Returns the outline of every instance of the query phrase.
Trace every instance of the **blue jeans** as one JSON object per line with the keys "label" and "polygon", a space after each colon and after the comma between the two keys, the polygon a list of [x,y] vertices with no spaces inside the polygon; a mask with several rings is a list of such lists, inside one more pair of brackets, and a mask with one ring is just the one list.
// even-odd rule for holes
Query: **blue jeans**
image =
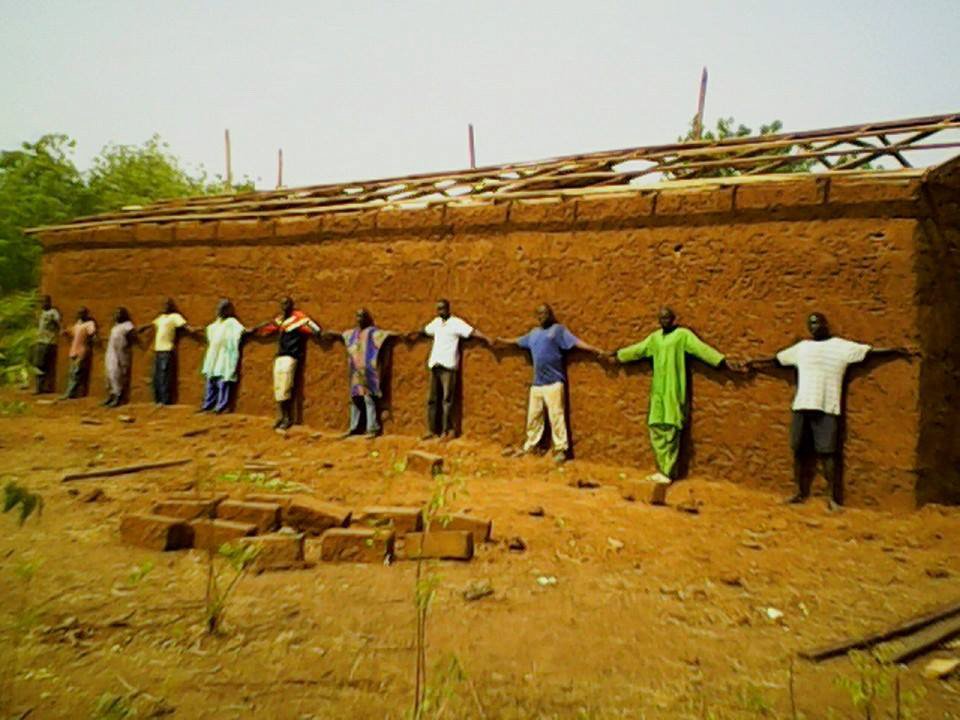
{"label": "blue jeans", "polygon": [[203,411],[214,410],[218,413],[221,413],[228,409],[234,383],[223,379],[219,377],[209,377],[206,382],[205,393],[201,408]]}
{"label": "blue jeans", "polygon": [[173,405],[174,386],[176,379],[174,357],[173,351],[156,351],[154,359],[153,389],[155,404]]}
{"label": "blue jeans", "polygon": [[381,428],[378,419],[376,398],[371,395],[363,396],[351,396],[349,419],[349,433],[355,433],[359,431],[361,417],[364,413],[361,409],[361,405],[365,411],[365,430],[367,434],[374,434],[379,432]]}

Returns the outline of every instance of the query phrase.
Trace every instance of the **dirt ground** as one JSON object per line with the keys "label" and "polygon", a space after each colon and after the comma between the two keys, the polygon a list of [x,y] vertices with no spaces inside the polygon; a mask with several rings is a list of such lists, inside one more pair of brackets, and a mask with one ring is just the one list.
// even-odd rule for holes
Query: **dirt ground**
{"label": "dirt ground", "polygon": [[[43,495],[44,513],[19,527],[11,513],[0,517],[0,718],[121,718],[94,709],[113,694],[143,717],[206,718],[404,718],[410,710],[414,684],[415,565],[318,564],[309,569],[251,575],[240,580],[220,636],[205,636],[202,621],[207,555],[198,551],[159,553],[120,545],[118,527],[122,514],[147,508],[162,493],[214,478],[235,496],[256,488],[224,478],[252,458],[279,463],[278,480],[308,486],[320,497],[350,506],[424,503],[434,491],[431,479],[401,469],[407,451],[418,446],[444,456],[449,476],[464,486],[452,506],[493,519],[494,537],[470,563],[441,562],[428,568],[440,582],[427,629],[430,691],[439,695],[444,708],[430,718],[790,718],[789,668],[796,651],[885,626],[946,602],[958,600],[960,509],[931,506],[904,515],[857,508],[828,514],[821,496],[801,507],[782,505],[782,496],[704,477],[687,478],[672,488],[667,508],[624,501],[613,484],[621,477],[644,476],[650,469],[574,462],[556,468],[547,458],[504,459],[500,447],[464,438],[440,445],[406,437],[336,440],[336,428],[296,428],[284,436],[271,431],[268,417],[201,416],[188,407],[102,409],[95,399],[38,403],[30,396],[6,392],[0,400],[0,473]],[[817,665],[796,659],[793,684],[798,718],[859,717],[839,679],[856,675],[850,660],[842,658]],[[960,680],[924,680],[922,670],[929,658],[958,652],[942,649],[900,670],[904,696],[925,692],[912,709],[915,718],[960,718]],[[104,479],[61,483],[64,472],[179,457],[194,458],[183,467]],[[472,602],[462,591],[477,581],[488,581],[495,594]],[[527,545],[523,553],[509,550],[507,539],[520,536]],[[893,718],[890,698],[879,703]],[[87,503],[94,487],[105,495]]]}

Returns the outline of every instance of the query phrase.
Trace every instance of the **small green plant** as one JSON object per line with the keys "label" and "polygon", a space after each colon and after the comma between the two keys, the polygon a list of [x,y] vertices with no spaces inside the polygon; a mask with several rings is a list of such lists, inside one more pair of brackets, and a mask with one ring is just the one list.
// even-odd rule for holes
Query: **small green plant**
{"label": "small green plant", "polygon": [[745,687],[740,688],[738,692],[738,701],[741,709],[757,717],[773,717],[773,708],[760,687],[752,683],[748,683]]}
{"label": "small green plant", "polygon": [[[204,620],[208,634],[215,634],[221,626],[229,600],[238,582],[246,574],[260,552],[260,548],[251,544],[234,546],[227,543],[221,545],[216,555],[211,551],[208,556],[209,561],[204,613]],[[222,561],[218,564],[215,560],[215,556]],[[229,574],[229,579],[224,578]]]}
{"label": "small green plant", "polygon": [[33,579],[37,572],[44,563],[42,558],[31,560],[21,560],[13,569],[14,574],[21,580],[28,583]]}
{"label": "small green plant", "polygon": [[129,699],[125,696],[107,692],[101,695],[97,701],[91,716],[91,720],[122,720],[136,716],[136,712]]}
{"label": "small green plant", "polygon": [[141,564],[133,566],[129,574],[126,579],[126,586],[131,589],[137,586],[155,567],[155,562],[148,560]]}
{"label": "small green plant", "polygon": [[[422,720],[426,717],[427,697],[436,692],[436,686],[429,685],[427,681],[426,639],[427,623],[430,607],[440,583],[440,577],[434,570],[435,564],[425,565],[423,557],[417,557],[414,596],[416,614],[416,628],[415,645],[416,657],[415,680],[415,696],[411,716],[412,720]],[[450,506],[460,494],[465,494],[465,481],[460,475],[452,477],[442,473],[434,476],[434,486],[432,494],[424,509],[424,542],[436,523],[445,528],[450,522]]]}
{"label": "small green plant", "polygon": [[835,679],[835,684],[847,692],[853,706],[867,720],[872,720],[878,716],[879,706],[882,700],[891,694],[891,679],[897,670],[881,652],[850,651],[849,656],[857,674],[852,678],[842,676]]}
{"label": "small green plant", "polygon": [[407,460],[403,457],[398,457],[396,453],[391,456],[391,460],[389,465],[385,472],[386,476],[403,474],[406,470],[407,466]]}
{"label": "small green plant", "polygon": [[459,659],[456,655],[451,655],[447,660],[439,663],[435,666],[432,675],[434,679],[432,683],[425,687],[423,699],[419,707],[407,713],[407,717],[411,720],[434,720],[442,717],[452,704],[455,707],[463,701],[459,698],[459,690],[468,679]]}
{"label": "small green plant", "polygon": [[[39,303],[39,297],[36,292],[32,291],[16,292],[0,296],[0,385],[9,384],[26,388],[37,373],[34,363],[34,357],[36,338],[36,314]],[[20,415],[28,409],[28,405],[20,401],[0,402],[0,415]],[[12,255],[6,258],[0,258],[0,265],[4,265],[4,259],[11,264],[17,264]]]}
{"label": "small green plant", "polygon": [[[25,414],[29,410],[29,406],[24,401],[2,401],[0,404],[0,416],[17,416]],[[10,368],[6,371],[9,372]]]}
{"label": "small green plant", "polygon": [[285,481],[279,478],[269,477],[263,472],[249,472],[241,469],[240,471],[225,473],[219,476],[218,481],[226,483],[239,483],[252,485],[260,489],[272,492],[287,493],[309,491],[305,486],[299,483]]}
{"label": "small green plant", "polygon": [[8,481],[4,488],[3,510],[4,514],[19,507],[19,517],[18,522],[21,527],[34,512],[38,516],[42,513],[43,501],[39,494],[31,492],[15,481]]}

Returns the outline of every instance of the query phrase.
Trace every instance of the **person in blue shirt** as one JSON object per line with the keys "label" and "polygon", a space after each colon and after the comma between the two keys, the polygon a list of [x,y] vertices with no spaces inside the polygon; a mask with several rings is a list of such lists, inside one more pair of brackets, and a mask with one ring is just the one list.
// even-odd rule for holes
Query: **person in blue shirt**
{"label": "person in blue shirt", "polygon": [[564,364],[564,354],[575,347],[593,353],[601,359],[605,356],[604,351],[580,340],[563,325],[556,321],[552,308],[546,304],[537,307],[536,314],[539,325],[521,337],[508,339],[497,338],[499,344],[516,345],[529,351],[533,362],[534,378],[530,389],[525,442],[521,452],[530,453],[539,443],[544,431],[544,414],[548,415],[552,433],[554,460],[559,463],[566,461],[569,445],[565,416],[564,393],[566,378]]}

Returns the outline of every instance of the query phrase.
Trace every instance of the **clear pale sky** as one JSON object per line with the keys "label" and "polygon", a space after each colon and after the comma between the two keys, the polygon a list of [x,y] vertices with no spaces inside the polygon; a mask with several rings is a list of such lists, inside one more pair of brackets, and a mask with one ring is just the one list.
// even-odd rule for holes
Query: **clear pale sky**
{"label": "clear pale sky", "polygon": [[82,169],[107,142],[139,143],[158,132],[190,169],[202,164],[212,173],[223,173],[223,129],[232,130],[234,176],[250,175],[260,188],[275,186],[277,147],[285,151],[285,185],[291,186],[467,167],[466,124],[475,123],[479,163],[487,164],[674,141],[694,115],[701,66],[710,68],[706,118],[731,115],[753,127],[778,117],[792,130],[960,111],[960,0],[755,2],[468,1],[318,2],[181,2],[0,0],[0,148],[8,149],[47,132],[64,132],[79,141],[75,159]]}

